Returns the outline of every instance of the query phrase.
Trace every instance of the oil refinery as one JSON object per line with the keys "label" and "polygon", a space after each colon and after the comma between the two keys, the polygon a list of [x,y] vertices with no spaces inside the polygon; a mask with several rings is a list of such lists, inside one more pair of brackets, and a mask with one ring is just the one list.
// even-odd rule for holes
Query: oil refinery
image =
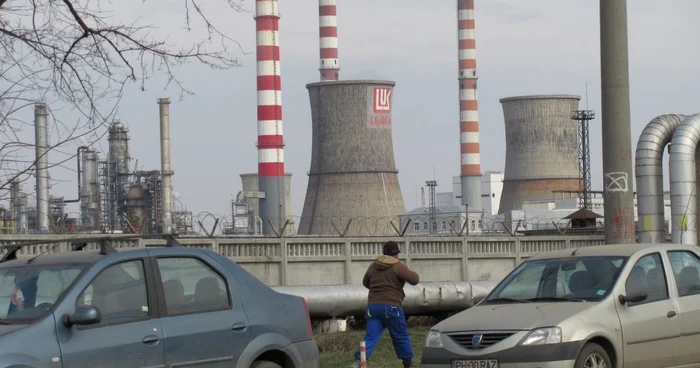
{"label": "oil refinery", "polygon": [[[230,223],[215,223],[223,236],[351,236],[438,235],[548,234],[574,228],[595,234],[603,230],[605,192],[618,190],[607,184],[605,190],[591,190],[588,121],[594,118],[593,111],[579,109],[580,96],[563,93],[504,97],[500,99],[506,142],[483,142],[480,133],[478,86],[480,82],[477,70],[475,0],[457,0],[455,10],[458,95],[453,106],[459,113],[459,138],[450,144],[459,145],[459,172],[453,177],[451,192],[436,192],[437,181],[427,181],[429,204],[423,190],[420,207],[407,210],[394,154],[394,104],[406,102],[395,99],[395,91],[402,91],[393,80],[355,79],[341,80],[337,0],[319,0],[318,80],[306,84],[311,116],[311,147],[309,157],[293,157],[297,160],[308,160],[308,178],[295,177],[295,183],[307,182],[300,218],[294,217],[291,198],[292,174],[285,170],[285,142],[283,133],[280,41],[279,32],[280,12],[277,0],[260,0],[255,3],[257,123],[257,172],[236,173],[242,181],[231,191],[238,193],[230,202]],[[78,199],[67,199],[49,194],[48,108],[43,102],[35,104],[36,203],[30,203],[20,181],[11,183],[9,203],[2,210],[3,232],[13,234],[74,232],[195,235],[201,233],[191,212],[174,208],[170,134],[170,98],[158,99],[161,168],[138,170],[132,164],[129,130],[123,122],[112,121],[107,131],[108,152],[98,152],[92,144],[79,147],[76,153]],[[684,239],[697,239],[694,208],[698,208],[693,151],[698,141],[690,132],[698,124],[697,115],[664,115],[653,120],[640,137],[636,157],[636,171],[639,221],[635,224],[644,240],[657,241],[678,227],[683,228]],[[505,146],[505,161],[502,169],[482,171],[482,146]],[[671,192],[663,193],[661,162],[665,146],[671,142]],[[75,219],[67,216],[65,205],[79,202],[80,214]],[[369,229],[365,222],[382,220],[386,224]],[[681,241],[681,235],[674,233],[674,239]]]}

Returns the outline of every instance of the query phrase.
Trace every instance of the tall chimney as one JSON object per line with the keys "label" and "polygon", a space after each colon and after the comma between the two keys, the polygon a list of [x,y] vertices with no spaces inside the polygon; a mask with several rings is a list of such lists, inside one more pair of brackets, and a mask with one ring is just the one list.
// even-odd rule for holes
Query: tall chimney
{"label": "tall chimney", "polygon": [[478,210],[482,209],[480,188],[481,184],[480,151],[478,112],[477,81],[475,34],[474,7],[474,0],[458,0],[458,13],[459,81],[461,164],[461,180],[462,204]]}
{"label": "tall chimney", "polygon": [[169,130],[170,128],[169,113],[170,98],[159,98],[158,102],[160,109],[160,125],[161,147],[161,165],[162,187],[162,204],[163,208],[162,231],[165,235],[172,233],[172,178],[170,148],[170,137]]}
{"label": "tall chimney", "polygon": [[49,197],[48,156],[48,138],[47,115],[46,104],[39,102],[35,104],[35,151],[36,161],[35,165],[36,177],[37,222],[37,231],[48,231]]}
{"label": "tall chimney", "polygon": [[338,44],[337,17],[337,13],[336,0],[319,0],[319,23],[320,57],[320,71],[321,81],[335,81],[339,79]]}
{"label": "tall chimney", "polygon": [[256,14],[257,76],[258,160],[258,172],[259,190],[265,193],[265,198],[260,200],[259,209],[259,215],[263,223],[263,233],[269,235],[281,230],[286,211],[285,208],[286,196],[284,188],[284,146],[282,116],[281,86],[279,34],[279,13],[277,0],[256,0]]}

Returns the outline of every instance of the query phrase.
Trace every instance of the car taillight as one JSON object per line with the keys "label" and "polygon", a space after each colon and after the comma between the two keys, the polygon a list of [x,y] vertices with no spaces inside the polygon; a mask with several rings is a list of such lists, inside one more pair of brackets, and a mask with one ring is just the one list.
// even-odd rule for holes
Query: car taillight
{"label": "car taillight", "polygon": [[305,298],[302,298],[303,302],[307,317],[307,321],[308,325],[310,339],[313,339],[314,336],[313,331],[312,323],[311,321],[310,314],[307,302],[306,302]]}

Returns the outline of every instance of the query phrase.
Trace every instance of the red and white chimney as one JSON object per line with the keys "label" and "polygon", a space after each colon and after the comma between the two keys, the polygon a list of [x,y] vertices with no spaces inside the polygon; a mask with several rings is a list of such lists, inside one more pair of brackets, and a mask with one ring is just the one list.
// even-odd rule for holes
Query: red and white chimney
{"label": "red and white chimney", "polygon": [[286,202],[284,184],[284,148],[282,112],[279,33],[279,12],[277,0],[256,0],[256,12],[255,16],[256,24],[257,85],[258,155],[258,190],[265,193],[265,198],[260,200],[259,215],[263,223],[263,233],[272,234],[276,232],[271,228],[270,221],[278,232],[285,220],[285,206]]}
{"label": "red and white chimney", "polygon": [[336,0],[319,0],[319,35],[320,57],[320,73],[321,81],[335,81],[339,79],[338,43],[337,14]]}
{"label": "red and white chimney", "polygon": [[477,82],[478,76],[476,62],[475,28],[474,11],[474,0],[458,0],[458,37],[459,59],[459,78],[460,122],[460,136],[462,204],[477,209],[481,209],[481,183],[479,126],[478,111]]}

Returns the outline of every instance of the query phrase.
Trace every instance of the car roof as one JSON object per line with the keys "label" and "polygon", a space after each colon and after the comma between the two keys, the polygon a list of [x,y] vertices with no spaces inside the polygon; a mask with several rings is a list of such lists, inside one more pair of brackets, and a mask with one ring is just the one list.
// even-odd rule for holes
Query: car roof
{"label": "car roof", "polygon": [[528,260],[532,260],[562,258],[587,257],[596,256],[620,256],[629,257],[639,251],[657,248],[662,248],[668,250],[693,250],[697,247],[691,245],[683,244],[657,243],[626,243],[624,244],[614,244],[594,246],[585,246],[577,248],[572,248],[537,254]]}
{"label": "car roof", "polygon": [[[33,265],[46,265],[69,264],[93,264],[110,255],[101,255],[99,250],[79,250],[81,251],[76,251],[49,253],[44,254],[37,257],[30,263]],[[30,259],[34,258],[36,256],[21,256],[19,254],[17,259],[0,263],[0,268],[7,267],[14,267],[26,265]],[[126,253],[146,249],[144,248],[116,248],[117,253]]]}

